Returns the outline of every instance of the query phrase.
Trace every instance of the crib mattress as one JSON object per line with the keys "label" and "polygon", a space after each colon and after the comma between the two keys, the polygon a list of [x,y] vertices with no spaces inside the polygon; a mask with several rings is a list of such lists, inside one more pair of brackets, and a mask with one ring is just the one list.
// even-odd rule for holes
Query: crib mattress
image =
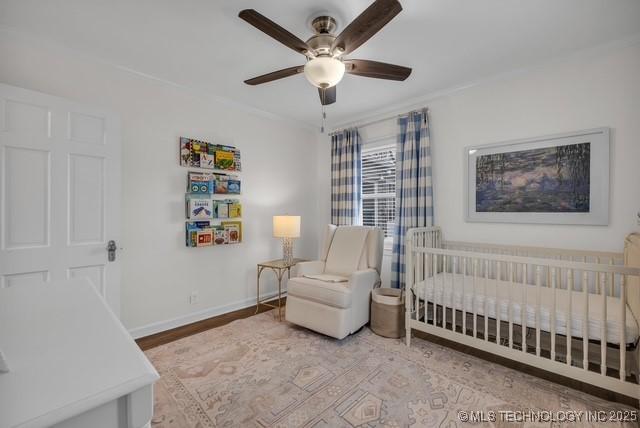
{"label": "crib mattress", "polygon": [[[475,310],[478,315],[485,315],[485,304],[489,319],[497,319],[496,309],[500,310],[500,321],[509,321],[509,306],[511,306],[513,324],[522,325],[521,314],[523,295],[526,291],[526,326],[536,328],[537,286],[480,278],[476,278],[474,299],[473,276],[456,274],[454,280],[451,273],[435,275],[435,288],[433,277],[412,286],[413,293],[424,301],[426,292],[426,301],[462,310],[464,301],[464,311],[473,312],[475,300]],[[569,310],[569,293],[571,293],[571,334],[575,337],[583,337],[583,317],[586,298],[581,291],[571,291],[555,288],[556,304],[555,330],[557,334],[567,335],[567,317]],[[621,303],[619,298],[607,296],[606,301],[606,343],[620,344]],[[588,336],[590,340],[602,340],[603,312],[602,295],[588,294]],[[540,307],[539,324],[542,331],[550,332],[552,319],[554,289],[540,286]],[[627,305],[626,314],[625,343],[631,344],[637,341],[639,334],[638,323]]]}

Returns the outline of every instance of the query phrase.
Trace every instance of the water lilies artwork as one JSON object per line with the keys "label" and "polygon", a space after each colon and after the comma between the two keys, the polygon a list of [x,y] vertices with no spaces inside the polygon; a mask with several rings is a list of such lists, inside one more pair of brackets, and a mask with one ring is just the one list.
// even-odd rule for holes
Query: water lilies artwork
{"label": "water lilies artwork", "polygon": [[589,141],[582,143],[482,155],[477,157],[475,168],[475,198],[476,212],[562,213],[588,213],[590,209],[590,173],[591,145]]}

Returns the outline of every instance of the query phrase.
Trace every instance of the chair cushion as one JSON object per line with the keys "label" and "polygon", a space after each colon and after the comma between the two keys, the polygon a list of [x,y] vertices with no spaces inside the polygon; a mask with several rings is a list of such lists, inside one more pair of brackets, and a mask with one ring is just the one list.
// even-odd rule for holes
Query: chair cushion
{"label": "chair cushion", "polygon": [[365,243],[370,229],[362,226],[341,226],[335,230],[333,238],[326,262],[325,269],[325,273],[329,273],[344,276],[348,276],[358,269],[363,252]]}
{"label": "chair cushion", "polygon": [[348,282],[333,283],[304,277],[296,277],[288,281],[287,291],[288,295],[296,296],[296,297],[339,308],[347,308],[351,307],[351,290]]}

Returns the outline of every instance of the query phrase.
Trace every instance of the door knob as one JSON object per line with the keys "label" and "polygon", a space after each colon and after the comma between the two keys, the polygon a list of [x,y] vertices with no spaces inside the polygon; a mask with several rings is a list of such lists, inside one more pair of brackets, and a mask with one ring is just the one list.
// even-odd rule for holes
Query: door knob
{"label": "door knob", "polygon": [[117,246],[115,241],[114,240],[110,240],[107,245],[108,259],[109,262],[114,262],[116,258],[116,254]]}

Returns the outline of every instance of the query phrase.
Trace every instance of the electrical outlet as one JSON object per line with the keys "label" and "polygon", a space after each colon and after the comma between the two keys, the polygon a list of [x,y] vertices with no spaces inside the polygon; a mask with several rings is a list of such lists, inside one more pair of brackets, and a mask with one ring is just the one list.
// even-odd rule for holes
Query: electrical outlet
{"label": "electrical outlet", "polygon": [[197,304],[198,300],[198,293],[194,291],[190,294],[189,301],[190,304],[193,305]]}

